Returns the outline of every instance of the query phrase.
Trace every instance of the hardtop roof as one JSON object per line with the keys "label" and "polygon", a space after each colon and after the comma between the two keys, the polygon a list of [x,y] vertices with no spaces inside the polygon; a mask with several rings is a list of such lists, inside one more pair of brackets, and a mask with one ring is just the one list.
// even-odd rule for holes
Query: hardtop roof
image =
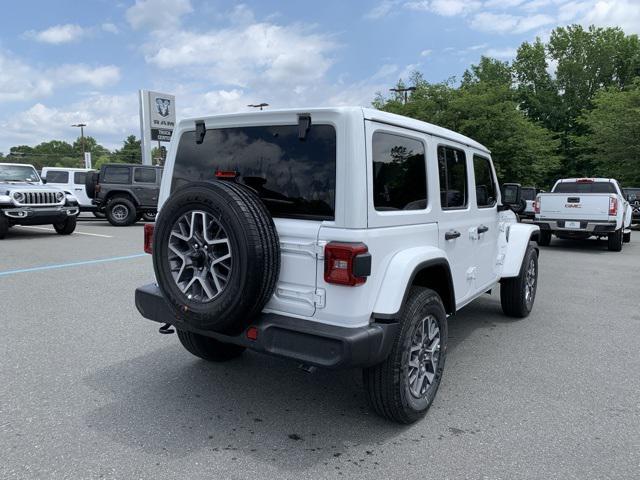
{"label": "hardtop roof", "polygon": [[261,116],[286,115],[293,113],[317,113],[321,112],[343,114],[360,114],[364,119],[388,124],[432,135],[459,143],[489,153],[489,149],[478,142],[461,134],[439,126],[404,116],[364,107],[343,106],[339,107],[299,108],[274,109],[259,111],[231,113],[190,118],[179,121],[179,127],[183,129],[197,120],[218,119],[225,118],[234,119],[250,117],[260,118]]}

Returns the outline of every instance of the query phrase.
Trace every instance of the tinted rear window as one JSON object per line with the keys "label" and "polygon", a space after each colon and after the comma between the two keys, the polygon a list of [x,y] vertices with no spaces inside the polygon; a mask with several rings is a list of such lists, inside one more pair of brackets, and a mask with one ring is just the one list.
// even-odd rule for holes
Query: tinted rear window
{"label": "tinted rear window", "polygon": [[613,183],[609,182],[575,183],[577,182],[561,182],[554,188],[553,193],[581,193],[585,194],[590,193],[616,193],[615,187]]}
{"label": "tinted rear window", "polygon": [[212,129],[207,130],[203,143],[196,144],[194,131],[184,133],[180,139],[173,172],[172,191],[191,182],[215,180],[215,171],[234,171],[238,173],[238,182],[250,186],[259,194],[274,217],[325,219],[334,219],[336,171],[336,130],[330,125],[312,125],[305,140],[298,139],[298,125],[265,126]]}
{"label": "tinted rear window", "polygon": [[536,196],[536,190],[533,188],[522,188],[521,191],[521,198],[525,200],[535,200]]}
{"label": "tinted rear window", "polygon": [[68,183],[69,177],[69,173],[65,171],[47,171],[46,177],[47,183],[55,183],[64,184]]}

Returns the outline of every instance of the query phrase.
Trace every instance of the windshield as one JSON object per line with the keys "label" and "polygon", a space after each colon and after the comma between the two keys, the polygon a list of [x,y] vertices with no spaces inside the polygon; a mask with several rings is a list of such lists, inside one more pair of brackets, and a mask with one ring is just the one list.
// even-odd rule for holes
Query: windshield
{"label": "windshield", "polygon": [[557,184],[552,193],[577,193],[581,194],[598,193],[617,193],[614,184],[610,182],[587,182],[583,183],[571,182],[564,182]]}
{"label": "windshield", "polygon": [[29,165],[0,165],[0,182],[39,182],[40,179],[35,169]]}
{"label": "windshield", "polygon": [[336,131],[332,125],[313,124],[304,140],[298,139],[298,125],[260,126],[214,129],[208,129],[202,144],[196,144],[195,131],[185,132],[180,139],[173,174],[172,191],[191,182],[215,180],[216,171],[237,172],[237,181],[253,188],[262,199],[274,217],[321,219],[334,219],[336,172]]}

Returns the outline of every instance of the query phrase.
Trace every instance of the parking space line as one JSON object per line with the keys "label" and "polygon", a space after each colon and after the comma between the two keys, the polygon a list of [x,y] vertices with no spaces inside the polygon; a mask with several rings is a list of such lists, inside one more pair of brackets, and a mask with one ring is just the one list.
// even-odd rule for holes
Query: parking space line
{"label": "parking space line", "polygon": [[0,277],[5,276],[22,273],[65,268],[102,263],[132,259],[148,256],[146,253],[107,258],[60,264],[48,265],[28,268],[4,271],[0,271]]}
{"label": "parking space line", "polygon": [[[106,238],[113,238],[113,236],[100,234],[97,234],[85,232],[74,231],[73,233],[76,234],[91,236]],[[55,232],[55,229],[47,227],[31,226],[19,226],[17,227],[24,228],[28,228],[41,230]]]}

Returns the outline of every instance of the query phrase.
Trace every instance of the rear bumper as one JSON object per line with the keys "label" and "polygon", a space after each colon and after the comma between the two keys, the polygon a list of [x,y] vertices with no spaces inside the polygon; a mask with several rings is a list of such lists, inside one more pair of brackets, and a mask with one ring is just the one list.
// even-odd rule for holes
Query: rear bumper
{"label": "rear bumper", "polygon": [[179,329],[187,330],[225,342],[243,346],[257,351],[293,359],[302,363],[332,369],[370,366],[381,362],[389,355],[399,324],[395,323],[373,323],[365,327],[357,328],[348,328],[328,325],[306,320],[274,314],[262,314],[250,325],[257,328],[258,332],[256,340],[249,340],[244,331],[241,335],[232,336],[191,328],[173,316],[158,286],[150,283],[135,290],[135,305],[143,317],[161,323],[169,323]]}
{"label": "rear bumper", "polygon": [[13,223],[23,225],[35,225],[59,223],[70,217],[77,216],[80,210],[78,206],[73,205],[71,206],[42,207],[37,208],[27,207],[10,208],[2,210],[1,214],[7,218]]}
{"label": "rear bumper", "polygon": [[[566,233],[577,232],[585,232],[593,234],[608,233],[616,230],[616,222],[602,221],[570,220],[540,219],[536,218],[534,223],[538,225],[541,230],[561,231]],[[565,223],[570,221],[576,221],[580,222],[580,228],[578,229],[565,227]]]}

